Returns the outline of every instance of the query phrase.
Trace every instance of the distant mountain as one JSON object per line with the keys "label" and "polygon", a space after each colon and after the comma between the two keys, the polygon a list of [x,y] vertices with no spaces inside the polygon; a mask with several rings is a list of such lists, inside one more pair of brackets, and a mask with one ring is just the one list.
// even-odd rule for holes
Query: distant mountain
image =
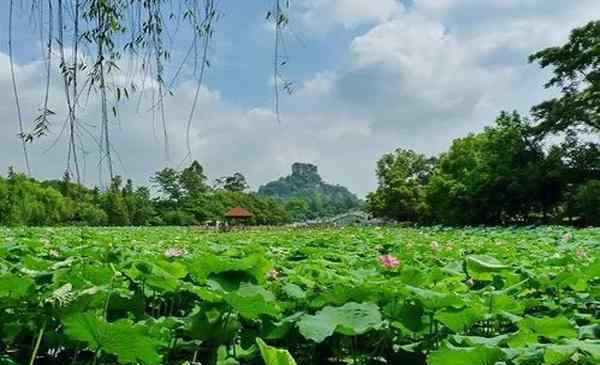
{"label": "distant mountain", "polygon": [[311,219],[334,215],[350,210],[355,209],[361,205],[361,201],[345,187],[338,185],[332,185],[324,182],[318,172],[317,166],[305,163],[294,163],[292,166],[292,174],[288,176],[279,178],[278,180],[270,182],[259,188],[259,194],[278,198],[285,201],[287,210],[296,220],[303,219]]}

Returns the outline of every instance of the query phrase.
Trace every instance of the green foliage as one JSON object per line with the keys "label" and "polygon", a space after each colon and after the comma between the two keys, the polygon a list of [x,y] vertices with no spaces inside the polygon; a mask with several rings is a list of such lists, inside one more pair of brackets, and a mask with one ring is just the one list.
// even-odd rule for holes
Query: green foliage
{"label": "green foliage", "polygon": [[294,220],[303,220],[336,215],[360,207],[360,200],[346,188],[338,185],[331,185],[324,182],[318,172],[317,166],[311,164],[297,163],[292,164],[292,174],[290,175],[268,183],[260,187],[258,194],[275,198],[284,201],[286,208]]}
{"label": "green foliage", "polygon": [[330,307],[326,307],[315,315],[309,315],[305,316],[297,323],[301,334],[306,338],[318,343],[322,342],[328,337],[337,332],[347,336],[351,336],[363,334],[373,329],[377,329],[381,324],[382,319],[377,305],[370,303],[365,303],[361,304],[355,303],[348,303],[343,306],[338,308]]}
{"label": "green foliage", "polygon": [[208,187],[202,166],[195,161],[181,172],[168,168],[158,171],[151,180],[159,190],[161,196],[153,198],[148,187],[134,187],[132,180],[127,180],[124,185],[121,177],[115,177],[106,192],[96,188],[92,190],[72,182],[67,174],[63,180],[54,180],[39,182],[19,174],[11,174],[7,180],[0,177],[0,224],[5,225],[47,226],[56,225],[115,226],[137,226],[160,225],[188,226],[201,224],[207,221],[223,221],[225,212],[236,206],[242,206],[250,210],[255,216],[250,223],[262,225],[271,224],[275,225],[290,222],[290,216],[282,203],[276,199],[247,192],[247,187],[244,177],[228,184],[226,188],[214,190]]}
{"label": "green foliage", "polygon": [[158,352],[160,346],[164,346],[160,341],[152,337],[147,328],[141,325],[135,325],[130,321],[124,319],[112,323],[108,323],[100,319],[94,313],[76,313],[64,319],[65,331],[66,335],[75,340],[86,343],[89,348],[95,351],[101,350],[113,355],[117,356],[119,363],[124,364],[135,364],[139,362],[149,365],[160,364],[161,358]]}
{"label": "green foliage", "polygon": [[296,362],[287,350],[278,349],[267,345],[261,338],[257,338],[257,343],[259,347],[262,357],[266,365],[296,365]]}
{"label": "green foliage", "polygon": [[179,181],[181,188],[185,191],[187,195],[191,196],[195,196],[198,194],[204,193],[208,191],[208,185],[206,184],[207,178],[204,173],[204,169],[199,163],[198,161],[193,161],[191,165],[182,171],[179,177]]}
{"label": "green foliage", "polygon": [[466,269],[470,276],[478,280],[492,280],[493,274],[504,269],[508,269],[508,266],[503,264],[495,258],[487,255],[471,255],[466,258]]}
{"label": "green foliage", "polygon": [[367,208],[373,215],[403,221],[452,225],[501,225],[557,222],[584,225],[600,225],[598,220],[596,183],[600,178],[600,145],[579,140],[575,134],[569,133],[563,143],[546,149],[527,120],[516,113],[502,113],[497,119],[494,125],[486,128],[483,132],[454,140],[448,152],[441,155],[439,160],[429,159],[414,152],[400,149],[383,157],[378,163],[377,170],[379,185],[376,192],[369,194]]}
{"label": "green foliage", "polygon": [[561,338],[577,338],[577,331],[574,325],[565,317],[552,318],[546,317],[542,318],[528,317],[518,322],[519,331],[507,341],[511,347],[523,347],[532,342],[536,342],[541,337],[551,340],[557,340]]}
{"label": "green foliage", "polygon": [[597,92],[600,85],[600,54],[598,50],[600,46],[600,21],[594,21],[582,27],[573,30],[568,42],[564,46],[547,48],[531,56],[529,61],[539,63],[541,67],[553,67],[553,76],[546,84],[546,88],[559,87],[562,92],[561,96],[544,102],[534,107],[532,111],[537,120],[541,121],[536,130],[542,134],[560,132],[582,126],[600,132],[600,97]]}
{"label": "green foliage", "polygon": [[[178,202],[182,197],[184,193],[182,188],[180,179],[181,175],[175,169],[169,168],[165,168],[157,173],[151,178],[151,182],[157,186],[163,197],[172,202]],[[187,181],[187,177],[183,180]]]}
{"label": "green foliage", "polygon": [[370,194],[367,199],[367,210],[375,216],[390,218],[400,221],[426,221],[428,214],[424,201],[425,187],[432,173],[436,163],[436,159],[429,159],[411,150],[398,149],[394,153],[385,155],[378,161],[376,173],[378,178],[379,184],[377,191]]}
{"label": "green foliage", "polygon": [[[39,343],[34,363],[87,365],[140,364],[274,365],[309,364],[370,364],[375,363],[427,365],[463,364],[497,365],[596,364],[600,357],[597,308],[600,273],[600,230],[553,227],[512,229],[490,228],[454,229],[428,228],[363,228],[298,230],[265,228],[227,233],[168,227],[164,228],[30,228],[0,229],[0,361],[4,364],[25,364],[32,358],[33,344]],[[383,267],[378,258],[384,251],[395,256],[401,264],[393,269]]]}
{"label": "green foliage", "polygon": [[445,347],[430,354],[428,358],[428,364],[431,365],[493,365],[498,363],[504,359],[504,354],[499,348],[490,348],[482,346],[472,348],[465,348]]}
{"label": "green foliage", "polygon": [[577,214],[581,216],[584,224],[591,225],[600,226],[600,180],[591,180],[583,185],[578,187],[573,198],[573,214]]}
{"label": "green foliage", "polygon": [[495,126],[486,128],[484,132],[455,140],[448,153],[442,155],[439,165],[427,187],[427,200],[436,221],[448,224],[490,224],[527,222],[530,213],[550,208],[538,206],[543,200],[540,195],[548,191],[544,185],[549,182],[541,172],[545,157],[540,146],[529,137],[528,123],[515,113],[511,114],[503,113],[498,118]]}
{"label": "green foliage", "polygon": [[223,177],[216,180],[216,186],[218,189],[222,189],[226,191],[233,192],[243,192],[249,189],[246,179],[241,173],[237,172],[230,176]]}

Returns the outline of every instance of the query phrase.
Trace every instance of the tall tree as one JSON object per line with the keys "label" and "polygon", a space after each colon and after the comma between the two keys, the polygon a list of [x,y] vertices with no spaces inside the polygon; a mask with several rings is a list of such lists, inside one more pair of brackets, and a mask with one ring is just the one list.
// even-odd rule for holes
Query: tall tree
{"label": "tall tree", "polygon": [[501,113],[494,126],[486,128],[484,132],[455,140],[448,153],[442,155],[440,162],[427,187],[427,201],[431,207],[434,218],[438,221],[449,224],[493,224],[526,223],[530,217],[530,213],[540,211],[539,203],[544,193],[544,175],[540,174],[545,157],[541,144],[531,137],[530,128],[526,120],[516,113]]}
{"label": "tall tree", "polygon": [[597,132],[600,131],[600,21],[594,21],[572,32],[568,42],[562,46],[548,48],[530,56],[530,62],[538,62],[542,68],[553,67],[553,77],[546,83],[545,88],[558,87],[561,91],[561,96],[551,99],[533,107],[532,112],[539,124],[536,129],[540,134],[555,133],[579,127],[583,127]]}
{"label": "tall tree", "polygon": [[232,176],[226,176],[216,180],[216,185],[217,187],[227,191],[234,192],[243,192],[249,189],[249,186],[244,175],[236,171]]}
{"label": "tall tree", "polygon": [[378,217],[392,218],[401,221],[417,221],[425,219],[427,214],[424,202],[424,188],[436,164],[436,160],[410,150],[398,149],[392,153],[384,155],[378,162],[376,172],[378,179],[379,185],[376,191],[367,196],[367,208],[369,212]]}
{"label": "tall tree", "polygon": [[191,165],[182,171],[179,176],[179,180],[181,188],[185,191],[188,196],[197,196],[198,194],[206,192],[208,190],[208,186],[206,183],[207,178],[204,173],[204,169],[198,161],[193,161]]}
{"label": "tall tree", "polygon": [[180,182],[180,173],[172,168],[164,168],[163,170],[156,172],[154,176],[151,178],[151,182],[155,184],[158,188],[161,193],[169,200],[173,202],[180,201],[183,196],[183,191]]}

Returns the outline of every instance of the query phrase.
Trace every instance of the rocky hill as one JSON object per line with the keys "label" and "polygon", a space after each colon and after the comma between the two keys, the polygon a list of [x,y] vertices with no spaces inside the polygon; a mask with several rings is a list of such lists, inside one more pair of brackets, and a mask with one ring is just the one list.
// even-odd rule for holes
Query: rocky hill
{"label": "rocky hill", "polygon": [[312,164],[302,163],[294,163],[292,166],[292,174],[271,182],[259,188],[259,194],[271,196],[285,201],[288,209],[295,219],[315,219],[313,218],[335,215],[358,207],[362,204],[359,199],[345,187],[338,185],[334,185],[324,182],[318,172],[318,167]]}

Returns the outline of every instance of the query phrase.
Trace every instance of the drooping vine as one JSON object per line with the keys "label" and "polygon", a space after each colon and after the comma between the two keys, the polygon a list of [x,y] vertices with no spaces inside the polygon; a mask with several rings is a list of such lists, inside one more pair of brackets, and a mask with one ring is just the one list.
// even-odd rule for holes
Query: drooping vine
{"label": "drooping vine", "polygon": [[24,130],[23,121],[18,90],[16,78],[16,74],[14,68],[13,41],[13,32],[14,0],[10,0],[9,7],[9,24],[8,45],[10,69],[13,91],[15,98],[15,105],[16,105],[19,133],[19,137],[21,141],[26,169],[29,176],[31,176],[31,169],[30,165],[26,138]]}
{"label": "drooping vine", "polygon": [[[27,133],[14,80],[14,86],[19,118],[19,135],[22,139],[26,164],[30,170],[26,143],[50,134],[50,116],[56,115],[49,104],[51,90],[52,66],[59,65],[67,114],[62,129],[57,129],[53,147],[63,140],[67,140],[66,174],[76,177],[78,183],[82,182],[82,165],[91,145],[99,151],[98,167],[101,174],[106,170],[109,180],[116,176],[114,158],[118,152],[113,144],[113,125],[119,121],[118,113],[120,101],[131,93],[139,91],[138,111],[145,92],[151,94],[151,106],[153,130],[155,122],[162,130],[161,142],[164,146],[165,159],[169,162],[172,158],[169,143],[169,125],[165,99],[171,94],[179,76],[186,67],[193,69],[192,73],[196,86],[186,124],[186,154],[184,161],[192,157],[192,126],[198,115],[199,99],[210,64],[209,57],[210,46],[220,14],[217,0],[183,0],[176,2],[169,0],[23,0],[29,3],[31,22],[39,25],[39,37],[45,38],[42,57],[45,62],[45,91],[39,115],[32,121],[31,132]],[[285,46],[282,33],[289,23],[285,11],[290,7],[289,0],[277,0],[266,18],[274,23],[275,39],[273,70],[274,96],[274,111],[279,121],[279,92],[287,89],[281,70],[286,61]],[[183,59],[177,60],[177,67],[173,67],[169,48],[183,27],[194,37]],[[97,121],[79,119],[83,102],[90,108],[96,106],[100,112]],[[129,63],[121,63],[123,52],[129,55]],[[13,0],[11,0],[10,25],[12,35]],[[55,51],[60,62],[51,62]],[[126,71],[119,73],[120,67],[127,67]]]}
{"label": "drooping vine", "polygon": [[[39,137],[47,134],[50,124],[47,116],[55,114],[52,110],[49,109],[49,102],[51,79],[53,38],[54,36],[53,32],[54,26],[54,11],[52,1],[48,1],[48,28],[47,41],[45,49],[46,56],[45,57],[46,68],[45,81],[45,89],[43,105],[40,111],[41,113],[34,121],[33,131],[28,135],[26,136],[26,140],[30,141],[35,137]],[[43,32],[39,35],[43,36]]]}
{"label": "drooping vine", "polygon": [[[71,167],[70,169],[71,160],[73,160],[77,182],[81,184],[81,179],[76,142],[75,130],[76,122],[75,101],[77,90],[76,82],[77,56],[78,42],[76,41],[74,45],[74,53],[72,66],[68,64],[66,59],[64,47],[64,11],[63,0],[58,0],[58,24],[59,32],[58,41],[60,53],[60,68],[64,83],[64,89],[68,112],[68,121],[69,135],[68,144],[67,165],[66,172],[71,175]],[[75,12],[77,15],[79,4],[75,3]],[[70,83],[74,85],[72,90]]]}
{"label": "drooping vine", "polygon": [[[193,29],[195,30],[194,45],[194,49],[197,50],[197,39],[201,38],[202,50],[200,69],[197,79],[196,89],[190,113],[188,119],[186,129],[186,140],[187,154],[183,161],[192,156],[191,139],[191,128],[204,78],[206,69],[210,64],[208,58],[208,51],[209,43],[214,33],[214,23],[217,17],[217,13],[214,0],[205,0],[204,19],[199,23],[196,17],[198,7],[197,0],[194,0],[194,7],[196,12],[190,12],[185,15],[191,19]],[[194,68],[194,75],[196,75],[197,66],[195,63]]]}
{"label": "drooping vine", "polygon": [[284,44],[283,32],[289,24],[289,19],[284,9],[290,9],[290,4],[289,0],[275,0],[274,3],[273,9],[267,13],[266,19],[274,23],[274,44],[273,67],[273,109],[278,123],[281,123],[280,108],[280,89],[286,90],[289,93],[291,93],[291,83],[284,78],[281,72],[281,67],[287,65],[287,60],[281,57],[281,49]]}

